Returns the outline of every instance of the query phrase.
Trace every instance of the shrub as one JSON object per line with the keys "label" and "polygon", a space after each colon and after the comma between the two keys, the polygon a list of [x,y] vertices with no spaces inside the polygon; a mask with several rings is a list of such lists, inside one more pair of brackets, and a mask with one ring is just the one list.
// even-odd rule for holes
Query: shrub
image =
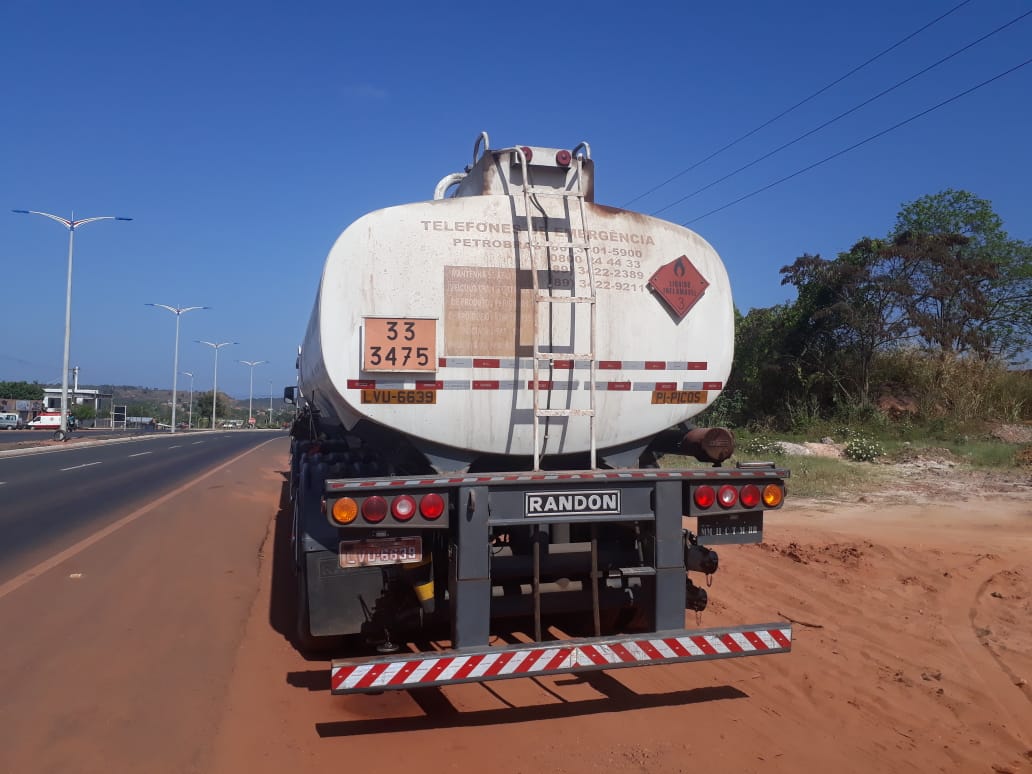
{"label": "shrub", "polygon": [[879,457],[884,455],[884,450],[880,443],[872,438],[861,433],[854,432],[850,432],[849,437],[845,445],[844,454],[848,459],[856,461],[871,462]]}
{"label": "shrub", "polygon": [[750,438],[741,445],[741,450],[749,454],[764,455],[782,456],[786,453],[784,447],[781,443],[766,436],[761,435]]}

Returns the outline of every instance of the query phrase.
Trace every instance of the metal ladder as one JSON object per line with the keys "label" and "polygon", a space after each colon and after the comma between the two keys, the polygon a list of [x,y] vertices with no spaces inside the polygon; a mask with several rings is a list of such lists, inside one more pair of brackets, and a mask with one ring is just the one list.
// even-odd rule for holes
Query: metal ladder
{"label": "metal ladder", "polygon": [[[586,142],[574,148],[572,161],[576,164],[576,190],[546,191],[532,191],[526,158],[521,148],[514,148],[522,169],[522,190],[531,270],[534,305],[533,334],[533,470],[540,470],[542,447],[541,420],[551,417],[580,416],[589,418],[590,466],[593,470],[597,465],[596,425],[597,315],[595,279],[591,255],[591,246],[586,219],[583,184],[583,160],[590,157],[590,149]],[[587,362],[589,372],[589,408],[542,408],[541,379],[542,363],[551,372],[556,361]],[[552,344],[545,339],[551,335],[551,323],[542,331],[540,308],[562,304],[570,305],[571,341],[573,337],[576,305],[589,305],[589,351],[584,353],[556,353],[551,350]],[[533,227],[532,206],[550,218],[540,205],[539,198],[562,199],[569,226],[570,241],[566,242],[551,242],[538,240]],[[553,295],[554,287],[541,289],[538,271],[553,269],[553,256],[556,252],[570,255],[571,295]],[[587,295],[578,295],[577,268],[582,261],[586,269]],[[539,266],[537,249],[543,250],[546,258],[543,265]],[[575,211],[579,217],[581,238],[577,238]]]}

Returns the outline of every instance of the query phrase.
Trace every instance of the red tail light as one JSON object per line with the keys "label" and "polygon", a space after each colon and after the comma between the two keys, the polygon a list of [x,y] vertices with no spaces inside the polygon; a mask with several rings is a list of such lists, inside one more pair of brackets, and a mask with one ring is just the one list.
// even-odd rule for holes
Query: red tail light
{"label": "red tail light", "polygon": [[734,486],[729,485],[725,485],[720,488],[718,494],[718,500],[721,506],[725,508],[729,508],[734,506],[738,499],[738,493]]}
{"label": "red tail light", "polygon": [[522,146],[521,149],[525,158],[525,159],[528,164],[532,161],[533,157],[533,153],[532,149],[526,146]]}
{"label": "red tail light", "polygon": [[382,497],[377,495],[367,498],[362,505],[362,515],[365,520],[372,523],[379,523],[386,517],[388,508],[386,500]]}
{"label": "red tail light", "polygon": [[740,495],[740,500],[742,505],[747,508],[752,508],[758,505],[761,497],[759,489],[756,485],[748,484],[742,488]]}
{"label": "red tail light", "polygon": [[556,154],[555,160],[558,165],[562,167],[566,167],[570,165],[572,158],[570,151],[566,150],[559,150]]}
{"label": "red tail light", "polygon": [[695,488],[694,493],[694,502],[697,507],[703,509],[711,507],[715,503],[716,496],[712,487],[708,485],[702,485]]}
{"label": "red tail light", "polygon": [[402,495],[393,499],[391,506],[391,512],[395,519],[402,521],[407,521],[415,515],[416,509],[416,503],[413,497],[406,495]]}
{"label": "red tail light", "polygon": [[445,505],[444,499],[439,495],[435,493],[431,493],[422,497],[419,506],[420,512],[424,518],[431,520],[435,520],[443,514]]}

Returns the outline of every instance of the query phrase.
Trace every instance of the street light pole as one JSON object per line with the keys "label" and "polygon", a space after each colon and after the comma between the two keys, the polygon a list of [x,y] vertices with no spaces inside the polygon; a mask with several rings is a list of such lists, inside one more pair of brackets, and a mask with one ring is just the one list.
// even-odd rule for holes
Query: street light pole
{"label": "street light pole", "polygon": [[215,352],[214,365],[212,412],[212,417],[211,428],[215,429],[216,413],[218,353],[220,348],[232,344],[238,344],[238,342],[221,342],[217,343],[199,340],[194,340],[198,343],[204,344],[213,348]]}
{"label": "street light pole", "polygon": [[132,218],[113,216],[103,216],[74,220],[74,214],[70,220],[53,214],[39,211],[17,210],[12,211],[19,214],[34,214],[43,216],[62,224],[69,231],[68,262],[66,292],[66,306],[62,377],[62,392],[61,421],[60,428],[55,434],[56,440],[62,440],[67,437],[68,427],[68,376],[70,352],[71,294],[72,288],[73,250],[75,229],[88,223],[105,220],[131,221]]}
{"label": "street light pole", "polygon": [[168,310],[176,316],[176,329],[174,353],[172,402],[170,433],[176,433],[176,409],[177,387],[178,363],[178,355],[180,324],[180,319],[183,314],[190,311],[210,308],[205,306],[181,307],[175,307],[163,304],[147,303],[147,306],[162,308]]}
{"label": "street light pole", "polygon": [[254,367],[258,365],[268,363],[268,361],[253,361],[239,360],[237,361],[250,367],[250,378],[249,401],[249,413],[248,426],[250,427],[253,423],[253,414],[252,410],[253,396],[253,381]]}
{"label": "street light pole", "polygon": [[191,372],[181,372],[182,374],[190,377],[189,402],[188,429],[192,429],[192,408],[193,384],[194,374]]}
{"label": "street light pole", "polygon": [[269,391],[270,393],[269,398],[270,402],[269,411],[268,424],[271,429],[273,422],[273,395],[272,391],[273,387],[273,381],[269,379]]}

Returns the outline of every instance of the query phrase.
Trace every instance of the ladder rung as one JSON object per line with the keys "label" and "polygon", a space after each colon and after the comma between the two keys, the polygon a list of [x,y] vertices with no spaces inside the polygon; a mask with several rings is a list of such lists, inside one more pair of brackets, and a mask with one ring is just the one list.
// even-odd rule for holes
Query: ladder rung
{"label": "ladder rung", "polygon": [[630,567],[614,568],[603,572],[603,576],[609,578],[652,576],[656,575],[656,569],[653,567],[644,566],[642,567]]}
{"label": "ladder rung", "polygon": [[537,409],[536,415],[542,417],[577,416],[594,416],[594,409]]}
{"label": "ladder rung", "polygon": [[581,361],[589,361],[595,359],[591,353],[574,353],[538,352],[533,356],[540,360],[558,360]]}
{"label": "ladder rung", "polygon": [[551,303],[596,303],[596,298],[591,296],[557,296],[551,295],[546,292],[538,292],[537,301]]}
{"label": "ladder rung", "polygon": [[530,242],[534,248],[562,250],[585,250],[591,247],[590,242],[558,242],[553,241],[549,242]]}
{"label": "ladder rung", "polygon": [[550,198],[583,198],[585,194],[581,191],[569,190],[539,190],[531,189],[527,192],[533,196],[542,196]]}

